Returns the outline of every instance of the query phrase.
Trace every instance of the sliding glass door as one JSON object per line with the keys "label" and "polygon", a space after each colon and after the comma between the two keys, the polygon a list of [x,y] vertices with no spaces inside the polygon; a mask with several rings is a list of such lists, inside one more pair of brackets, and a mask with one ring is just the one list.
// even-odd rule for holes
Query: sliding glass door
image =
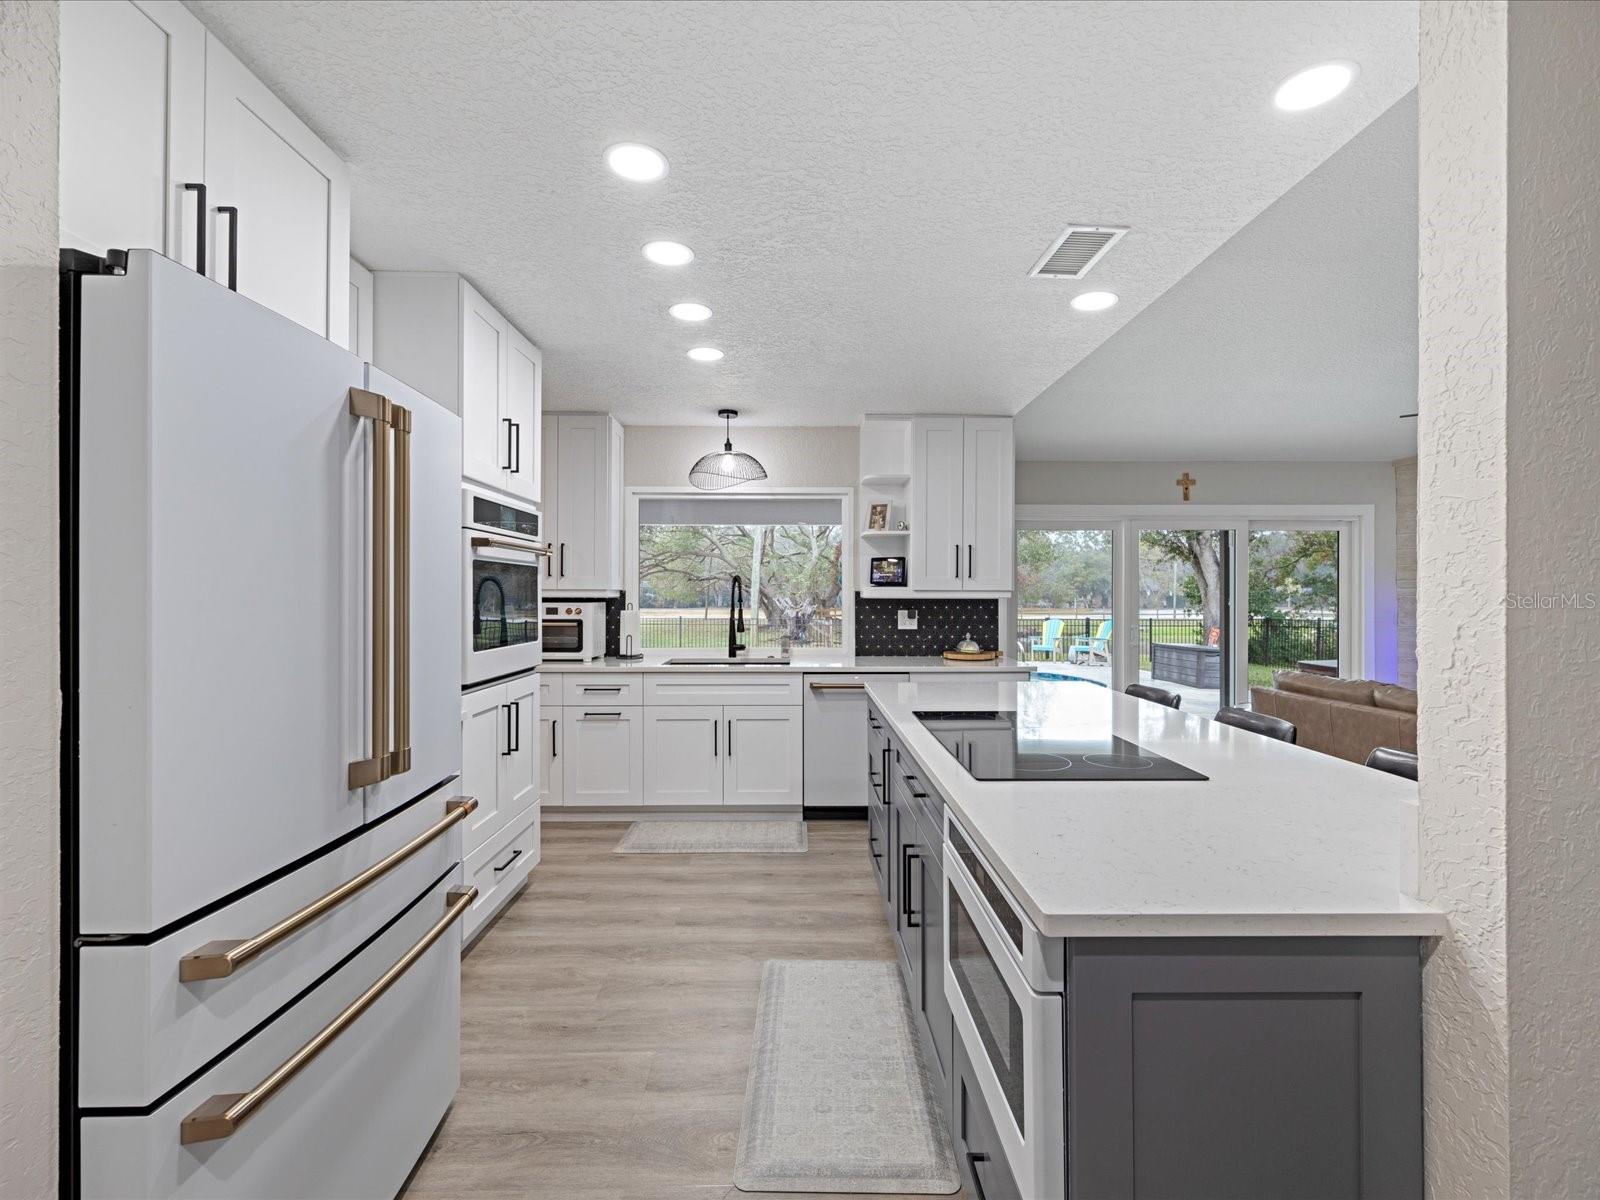
{"label": "sliding glass door", "polygon": [[1017,531],[1016,630],[1018,660],[1035,664],[1044,677],[1070,677],[1113,686],[1114,664],[1116,530],[1105,527],[1063,527],[1055,528],[1022,528]]}
{"label": "sliding glass door", "polygon": [[1236,693],[1233,684],[1233,577],[1234,529],[1228,528],[1139,527],[1137,531],[1138,603],[1135,629],[1140,681],[1179,694],[1183,710],[1207,717],[1231,702]]}
{"label": "sliding glass door", "polygon": [[1332,676],[1349,676],[1361,673],[1344,628],[1350,608],[1348,590],[1351,531],[1342,523],[1280,522],[1252,522],[1249,533],[1248,592],[1249,619],[1248,680],[1251,687],[1269,687],[1276,670],[1294,669]]}

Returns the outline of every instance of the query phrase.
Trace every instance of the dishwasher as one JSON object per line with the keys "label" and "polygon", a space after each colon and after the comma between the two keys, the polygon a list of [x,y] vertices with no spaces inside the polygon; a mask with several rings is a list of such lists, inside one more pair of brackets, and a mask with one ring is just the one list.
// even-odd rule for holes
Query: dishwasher
{"label": "dishwasher", "polygon": [[867,755],[866,687],[867,683],[903,683],[909,680],[908,674],[875,672],[855,674],[808,673],[804,678],[804,769],[803,802],[806,810],[850,809],[850,815],[865,815],[867,805],[866,764]]}

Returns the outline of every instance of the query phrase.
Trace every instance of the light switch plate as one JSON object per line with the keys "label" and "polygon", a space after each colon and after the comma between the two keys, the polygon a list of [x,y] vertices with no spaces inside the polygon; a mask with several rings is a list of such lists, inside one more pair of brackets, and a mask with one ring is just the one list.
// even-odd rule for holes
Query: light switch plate
{"label": "light switch plate", "polygon": [[908,630],[915,631],[918,627],[918,617],[917,610],[911,609],[900,609],[898,613],[898,629],[903,631]]}

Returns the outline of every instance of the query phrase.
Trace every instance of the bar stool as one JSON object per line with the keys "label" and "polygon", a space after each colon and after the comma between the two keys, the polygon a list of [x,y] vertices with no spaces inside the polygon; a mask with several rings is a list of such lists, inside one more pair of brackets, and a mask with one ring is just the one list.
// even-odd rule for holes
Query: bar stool
{"label": "bar stool", "polygon": [[1418,756],[1414,753],[1387,747],[1379,747],[1372,750],[1364,763],[1368,767],[1416,781],[1418,777]]}
{"label": "bar stool", "polygon": [[1174,709],[1179,709],[1181,705],[1181,696],[1176,693],[1150,685],[1139,683],[1126,685],[1125,694]]}
{"label": "bar stool", "polygon": [[1293,723],[1273,716],[1235,707],[1225,707],[1218,710],[1214,718],[1218,723],[1247,730],[1271,738],[1293,744],[1297,739],[1297,729]]}

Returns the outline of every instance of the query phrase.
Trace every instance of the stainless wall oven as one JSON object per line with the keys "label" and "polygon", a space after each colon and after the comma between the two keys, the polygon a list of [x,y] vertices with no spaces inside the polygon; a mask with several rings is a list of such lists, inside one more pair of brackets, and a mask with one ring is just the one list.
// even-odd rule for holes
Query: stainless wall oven
{"label": "stainless wall oven", "polygon": [[540,512],[470,485],[464,485],[462,546],[464,587],[463,682],[469,685],[529,670],[541,663],[541,577],[550,550],[540,539]]}
{"label": "stainless wall oven", "polygon": [[1042,936],[990,870],[957,820],[947,812],[944,855],[946,914],[944,986],[954,1022],[1011,1173],[1023,1195],[1038,1200],[1060,1200],[1065,1194],[1064,942]]}

